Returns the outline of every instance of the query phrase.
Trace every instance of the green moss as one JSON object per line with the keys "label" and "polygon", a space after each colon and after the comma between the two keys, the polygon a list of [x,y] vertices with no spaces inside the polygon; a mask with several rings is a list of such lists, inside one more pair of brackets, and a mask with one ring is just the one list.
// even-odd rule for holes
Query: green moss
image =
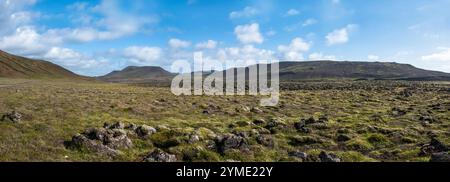
{"label": "green moss", "polygon": [[346,152],[338,152],[335,154],[341,158],[343,162],[374,162],[378,161],[374,159],[366,156],[358,152],[353,151],[350,151]]}
{"label": "green moss", "polygon": [[390,140],[382,134],[375,133],[373,134],[369,134],[366,139],[368,142],[377,147],[384,147],[389,145],[392,144]]}
{"label": "green moss", "polygon": [[356,138],[358,139],[353,139],[345,143],[346,148],[350,150],[361,151],[368,151],[373,149],[374,148],[371,143],[368,142],[364,140],[360,139]]}

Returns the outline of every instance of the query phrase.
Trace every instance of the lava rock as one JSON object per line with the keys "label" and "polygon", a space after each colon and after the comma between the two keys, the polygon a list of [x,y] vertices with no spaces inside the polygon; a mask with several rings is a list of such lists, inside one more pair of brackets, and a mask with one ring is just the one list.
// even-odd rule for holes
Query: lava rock
{"label": "lava rock", "polygon": [[194,134],[192,135],[190,135],[189,138],[188,143],[192,144],[197,142],[200,141],[200,137],[198,135]]}
{"label": "lava rock", "polygon": [[347,135],[343,134],[339,134],[337,137],[337,141],[340,142],[345,142],[351,140],[351,137]]}
{"label": "lava rock", "polygon": [[299,158],[303,160],[301,161],[306,161],[308,157],[308,154],[304,152],[294,151],[292,151],[288,153],[289,156]]}
{"label": "lava rock", "polygon": [[270,135],[260,135],[256,137],[257,142],[262,145],[268,147],[274,147],[274,143],[275,143],[273,139]]}
{"label": "lava rock", "polygon": [[117,122],[115,123],[111,125],[110,125],[106,123],[104,124],[104,128],[107,129],[125,129],[125,124],[124,124],[121,122]]}
{"label": "lava rock", "polygon": [[219,152],[223,153],[228,150],[233,149],[244,149],[248,148],[248,144],[245,138],[243,137],[230,134],[226,134],[228,135],[221,136],[216,139],[216,144],[218,148]]}
{"label": "lava rock", "polygon": [[450,152],[442,152],[440,153],[436,153],[432,154],[430,161],[431,162],[450,162]]}
{"label": "lava rock", "polygon": [[150,126],[146,125],[144,125],[137,127],[136,132],[136,134],[140,137],[146,137],[153,134],[154,133],[158,132],[157,131],[156,129]]}
{"label": "lava rock", "polygon": [[20,113],[16,111],[12,111],[12,112],[6,114],[2,116],[2,121],[7,121],[16,123],[21,122],[23,115]]}
{"label": "lava rock", "polygon": [[160,149],[155,149],[155,150],[145,157],[143,161],[146,162],[177,162],[177,159],[175,155],[167,153]]}
{"label": "lava rock", "polygon": [[335,155],[331,153],[327,153],[323,151],[319,154],[319,158],[321,162],[341,162],[341,159]]}
{"label": "lava rock", "polygon": [[97,142],[88,138],[84,135],[80,134],[76,134],[78,135],[73,136],[71,142],[70,147],[79,149],[83,148],[88,150],[89,151],[93,152],[100,153],[110,156],[115,156],[121,153],[117,150],[111,148],[102,144],[102,143]]}
{"label": "lava rock", "polygon": [[260,126],[267,124],[266,123],[266,121],[262,119],[255,119],[253,122],[253,124]]}
{"label": "lava rock", "polygon": [[436,138],[432,138],[430,142],[430,143],[423,145],[420,150],[422,151],[418,154],[421,156],[429,155],[434,153],[438,153],[450,151],[450,147],[446,145]]}
{"label": "lava rock", "polygon": [[257,114],[263,113],[263,111],[257,107],[253,107],[253,109],[252,107],[250,111],[254,113],[259,113]]}

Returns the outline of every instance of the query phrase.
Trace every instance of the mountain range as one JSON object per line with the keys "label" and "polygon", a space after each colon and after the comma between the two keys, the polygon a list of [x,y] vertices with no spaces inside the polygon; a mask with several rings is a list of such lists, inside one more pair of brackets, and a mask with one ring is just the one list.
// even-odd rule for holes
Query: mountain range
{"label": "mountain range", "polygon": [[[280,62],[279,66],[280,81],[293,81],[312,80],[335,79],[368,80],[403,80],[426,81],[450,81],[450,73],[426,70],[418,68],[408,64],[402,64],[390,62],[361,62],[339,61],[306,61],[304,62]],[[0,50],[0,77],[19,78],[55,78],[78,79],[88,79],[88,77],[78,75],[62,67],[47,61],[31,59],[13,55]],[[139,67],[133,66],[129,66],[122,70],[112,72],[103,76],[97,77],[95,79],[107,82],[129,83],[169,82],[176,74],[167,71],[160,67],[150,66]],[[206,76],[211,73],[205,73]]]}

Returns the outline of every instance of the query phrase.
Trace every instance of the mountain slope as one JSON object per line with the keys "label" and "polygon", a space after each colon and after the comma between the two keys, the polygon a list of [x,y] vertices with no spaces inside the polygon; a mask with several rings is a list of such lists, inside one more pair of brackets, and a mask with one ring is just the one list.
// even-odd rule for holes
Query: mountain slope
{"label": "mountain slope", "polygon": [[169,81],[176,75],[174,74],[169,72],[160,67],[147,66],[143,67],[130,66],[120,71],[114,71],[104,76],[98,77],[98,79],[105,81],[111,82],[126,83],[142,83],[154,81]]}
{"label": "mountain slope", "polygon": [[62,79],[60,78],[81,79],[86,79],[70,71],[50,62],[39,60],[30,59],[18,56],[13,55],[0,50],[0,77],[15,78],[55,78]]}

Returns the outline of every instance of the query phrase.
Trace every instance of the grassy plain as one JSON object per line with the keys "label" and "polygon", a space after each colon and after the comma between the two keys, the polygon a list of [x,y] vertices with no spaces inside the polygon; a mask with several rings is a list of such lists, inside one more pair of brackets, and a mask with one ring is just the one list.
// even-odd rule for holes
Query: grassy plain
{"label": "grassy plain", "polygon": [[[145,87],[115,84],[84,82],[75,83],[61,80],[36,80],[0,79],[0,116],[11,111],[19,112],[24,116],[19,123],[0,121],[0,161],[139,161],[152,150],[159,148],[175,156],[180,161],[317,161],[320,151],[331,152],[346,162],[377,161],[429,161],[430,155],[419,155],[421,146],[429,142],[432,137],[436,138],[445,143],[450,144],[450,85],[446,83],[432,83],[380,81],[305,83],[298,85],[289,84],[282,91],[280,104],[275,107],[260,107],[258,96],[173,96],[168,88]],[[131,136],[134,146],[128,149],[123,149],[121,154],[113,157],[90,151],[69,148],[63,144],[75,135],[93,127],[101,127],[106,123],[117,122],[140,125],[144,124],[157,128],[157,132],[146,138]],[[245,139],[245,150],[236,148],[225,151],[217,151],[217,138],[225,134],[233,134],[241,136]],[[301,131],[294,125],[302,120],[307,120],[312,117],[316,121],[304,126],[308,131]],[[194,133],[199,136],[199,141],[188,142]],[[292,154],[296,152],[304,152],[308,157],[302,158]],[[266,142],[261,141],[259,136],[264,136]]]}

